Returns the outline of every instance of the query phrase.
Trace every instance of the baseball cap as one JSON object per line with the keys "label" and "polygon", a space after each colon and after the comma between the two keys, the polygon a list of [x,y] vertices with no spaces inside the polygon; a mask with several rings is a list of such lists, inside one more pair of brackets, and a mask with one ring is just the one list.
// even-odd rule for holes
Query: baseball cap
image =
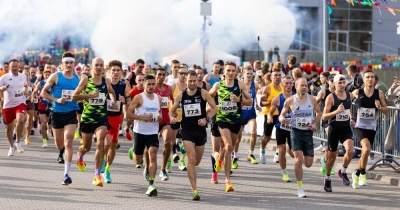
{"label": "baseball cap", "polygon": [[122,70],[128,70],[128,65],[124,65],[126,64],[122,65]]}
{"label": "baseball cap", "polygon": [[333,82],[333,80],[335,76],[334,74],[330,74],[328,77],[328,80],[331,82]]}
{"label": "baseball cap", "polygon": [[38,70],[41,71],[45,70],[44,69],[44,66],[40,65],[42,66],[38,66]]}
{"label": "baseball cap", "polygon": [[333,82],[344,81],[346,80],[344,76],[342,74],[338,74],[334,76]]}
{"label": "baseball cap", "polygon": [[78,65],[74,67],[74,70],[81,69],[81,67],[82,66]]}

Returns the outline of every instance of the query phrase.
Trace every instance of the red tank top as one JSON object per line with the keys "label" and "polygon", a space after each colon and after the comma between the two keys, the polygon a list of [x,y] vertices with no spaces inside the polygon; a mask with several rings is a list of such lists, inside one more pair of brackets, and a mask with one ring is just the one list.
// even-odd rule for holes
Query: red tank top
{"label": "red tank top", "polygon": [[136,86],[134,88],[130,90],[129,94],[132,100],[136,95],[137,95],[143,92],[144,92],[144,88],[143,90],[139,90]]}
{"label": "red tank top", "polygon": [[160,91],[157,87],[157,86],[155,87],[154,92],[155,93],[160,96],[162,97],[161,109],[162,113],[162,120],[159,125],[168,124],[170,123],[169,114],[169,108],[168,108],[170,92],[169,87],[168,85],[164,84],[164,91]]}

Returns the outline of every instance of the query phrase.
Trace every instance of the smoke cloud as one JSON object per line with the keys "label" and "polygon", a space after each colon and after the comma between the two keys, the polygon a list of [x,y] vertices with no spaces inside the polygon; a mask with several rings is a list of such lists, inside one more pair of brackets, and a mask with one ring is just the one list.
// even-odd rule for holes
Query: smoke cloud
{"label": "smoke cloud", "polygon": [[[17,1],[9,0],[0,0],[0,61],[29,49],[48,49],[51,38],[58,37],[71,37],[72,47],[79,47],[83,43],[89,43],[98,56],[102,57],[107,61],[113,59],[118,59],[124,62],[131,63],[138,58],[144,58],[147,63],[158,62],[164,56],[180,51],[200,37],[203,19],[200,15],[200,0],[155,0],[137,1],[115,0],[111,1],[103,0],[21,0]],[[211,0],[212,6],[211,26],[207,25],[207,33],[209,37],[209,44],[226,51],[233,52],[241,49],[251,42],[256,42],[259,35],[261,48],[264,52],[277,45],[283,51],[288,49],[294,38],[296,26],[296,20],[286,0],[224,0]]]}

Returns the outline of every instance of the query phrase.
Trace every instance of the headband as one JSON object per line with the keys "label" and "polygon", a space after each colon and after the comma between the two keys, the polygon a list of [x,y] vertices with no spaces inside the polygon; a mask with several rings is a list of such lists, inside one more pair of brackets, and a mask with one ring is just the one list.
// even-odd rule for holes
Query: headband
{"label": "headband", "polygon": [[64,57],[63,59],[62,57],[62,62],[65,62],[70,61],[75,62],[75,58],[71,57]]}

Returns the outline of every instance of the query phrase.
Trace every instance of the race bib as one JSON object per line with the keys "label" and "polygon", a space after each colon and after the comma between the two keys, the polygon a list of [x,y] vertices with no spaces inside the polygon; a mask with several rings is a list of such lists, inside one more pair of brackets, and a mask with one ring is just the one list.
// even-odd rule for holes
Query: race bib
{"label": "race bib", "polygon": [[23,90],[15,90],[14,92],[14,96],[15,98],[22,97],[24,94]]}
{"label": "race bib", "polygon": [[158,122],[158,114],[160,113],[156,112],[151,112],[149,113],[153,115],[151,116],[153,116],[151,121],[149,122]]}
{"label": "race bib", "polygon": [[310,127],[311,123],[311,117],[297,117],[296,120],[296,127],[300,129],[306,129],[306,128],[308,129]]}
{"label": "race bib", "polygon": [[184,105],[185,115],[185,117],[187,117],[200,116],[201,114],[201,107],[200,103],[197,103],[193,104],[188,104]]}
{"label": "race bib", "polygon": [[350,109],[347,109],[343,111],[343,112],[336,115],[336,121],[348,121],[350,118]]}
{"label": "race bib", "polygon": [[167,97],[162,97],[161,106],[161,108],[168,108],[168,106],[169,98]]}
{"label": "race bib", "polygon": [[119,112],[121,107],[121,101],[116,101],[115,103],[116,107],[114,110],[112,107],[112,102],[109,98],[107,101],[107,111],[114,112]]}
{"label": "race bib", "polygon": [[95,98],[90,98],[89,101],[89,105],[97,106],[104,105],[105,101],[105,93],[99,93],[99,96]]}
{"label": "race bib", "polygon": [[290,124],[286,124],[282,123],[281,122],[280,127],[283,131],[284,130],[288,131],[292,131],[292,126]]}
{"label": "race bib", "polygon": [[72,101],[72,95],[74,91],[75,90],[67,90],[63,89],[62,92],[62,97],[68,98],[67,99],[67,101]]}
{"label": "race bib", "polygon": [[360,110],[359,115],[360,113],[360,118],[363,119],[375,119],[375,108],[365,108],[361,107]]}
{"label": "race bib", "polygon": [[226,101],[222,101],[221,104],[221,110],[224,112],[230,113],[238,111],[237,110],[237,102]]}

